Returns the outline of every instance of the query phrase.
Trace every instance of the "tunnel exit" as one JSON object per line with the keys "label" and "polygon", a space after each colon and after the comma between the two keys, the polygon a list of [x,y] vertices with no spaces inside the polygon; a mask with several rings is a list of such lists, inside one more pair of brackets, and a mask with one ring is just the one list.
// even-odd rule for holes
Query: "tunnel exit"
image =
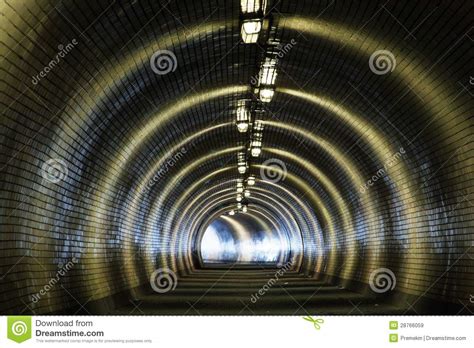
{"label": "tunnel exit", "polygon": [[220,216],[211,222],[204,231],[203,235],[198,247],[200,254],[202,268],[224,267],[232,265],[233,268],[251,268],[276,267],[289,261],[290,257],[288,236],[282,233],[268,222],[258,218],[249,214],[229,214],[228,213]]}

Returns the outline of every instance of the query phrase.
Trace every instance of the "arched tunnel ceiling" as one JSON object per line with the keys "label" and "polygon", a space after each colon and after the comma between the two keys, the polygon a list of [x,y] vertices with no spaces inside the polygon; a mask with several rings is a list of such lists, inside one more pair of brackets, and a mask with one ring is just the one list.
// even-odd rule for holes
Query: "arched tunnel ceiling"
{"label": "arched tunnel ceiling", "polygon": [[[308,278],[308,290],[322,282],[362,294],[367,311],[406,313],[414,306],[420,311],[435,311],[428,302],[442,303],[438,312],[453,311],[474,292],[473,114],[472,41],[473,5],[467,1],[267,1],[265,11],[254,14],[263,23],[257,43],[244,43],[240,26],[253,15],[243,13],[239,1],[29,1],[2,1],[0,60],[2,118],[0,131],[1,219],[1,312],[68,313],[79,304],[91,313],[115,313],[120,308],[115,296],[134,296],[149,289],[155,269],[168,269],[181,284],[199,277],[212,278],[214,273],[201,269],[197,254],[204,229],[217,217],[243,213],[270,224],[288,238],[292,267],[287,276],[297,282]],[[271,102],[262,102],[261,65],[272,52],[276,74]],[[74,258],[74,266],[44,298],[35,302],[30,299],[56,272]],[[251,116],[250,130],[240,134],[235,124],[242,99]],[[374,278],[388,270],[394,287],[382,293],[374,289]],[[261,154],[253,158],[251,137],[258,133],[257,119],[263,124]],[[237,203],[237,183],[242,182],[251,195]],[[244,151],[248,165],[244,174],[238,172],[238,153]],[[371,301],[381,295],[386,307],[374,308]],[[255,177],[255,186],[246,185],[248,176]],[[282,305],[276,313],[294,313]]]}

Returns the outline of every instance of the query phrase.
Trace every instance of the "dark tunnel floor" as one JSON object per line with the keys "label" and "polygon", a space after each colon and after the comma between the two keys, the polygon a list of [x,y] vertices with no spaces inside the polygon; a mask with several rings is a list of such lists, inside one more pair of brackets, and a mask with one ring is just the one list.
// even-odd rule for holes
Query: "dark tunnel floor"
{"label": "dark tunnel floor", "polygon": [[[180,279],[175,290],[161,294],[156,293],[151,290],[142,294],[135,299],[131,300],[129,304],[119,308],[109,314],[124,315],[150,315],[154,314],[165,315],[304,315],[322,314],[343,315],[371,315],[384,313],[395,314],[417,314],[414,310],[398,307],[371,296],[371,297],[314,279],[309,278],[297,273],[288,272],[271,286],[268,282],[274,276],[274,272],[267,270],[254,271],[250,270],[203,270],[190,277]],[[257,300],[256,295],[261,288],[263,293]],[[265,284],[269,284],[267,292],[263,288]]]}

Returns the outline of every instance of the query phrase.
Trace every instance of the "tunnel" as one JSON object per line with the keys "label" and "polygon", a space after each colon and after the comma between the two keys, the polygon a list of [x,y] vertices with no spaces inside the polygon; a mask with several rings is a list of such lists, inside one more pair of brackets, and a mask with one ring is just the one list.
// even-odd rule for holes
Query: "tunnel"
{"label": "tunnel", "polygon": [[474,79],[473,75],[474,5],[471,1],[407,0],[329,0],[155,1],[1,0],[0,64],[2,113],[0,124],[0,314],[169,315],[274,315],[473,314],[474,285]]}

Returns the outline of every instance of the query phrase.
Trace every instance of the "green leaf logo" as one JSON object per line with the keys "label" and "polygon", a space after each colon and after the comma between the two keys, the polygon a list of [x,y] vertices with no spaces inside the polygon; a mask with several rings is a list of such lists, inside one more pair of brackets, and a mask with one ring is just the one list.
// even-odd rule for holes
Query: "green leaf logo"
{"label": "green leaf logo", "polygon": [[7,320],[8,329],[7,334],[7,338],[18,343],[21,343],[31,338],[31,316],[10,316]]}

